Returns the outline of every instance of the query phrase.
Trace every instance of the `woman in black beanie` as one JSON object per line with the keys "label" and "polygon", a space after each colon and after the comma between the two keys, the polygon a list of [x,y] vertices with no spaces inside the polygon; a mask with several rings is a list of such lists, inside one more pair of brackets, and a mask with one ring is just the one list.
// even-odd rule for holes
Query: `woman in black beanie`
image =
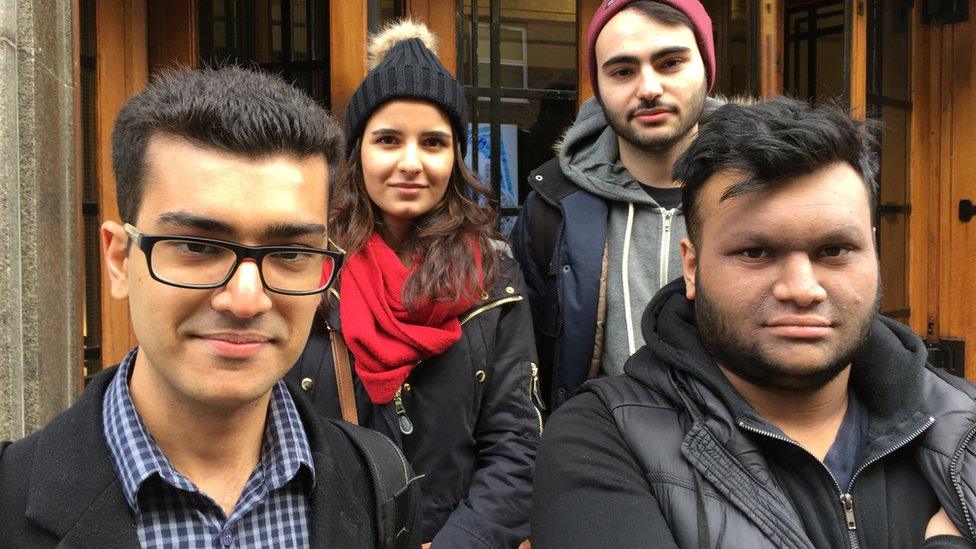
{"label": "woman in black beanie", "polygon": [[342,350],[333,351],[332,339],[342,337],[353,359],[352,382],[359,422],[396,440],[420,478],[423,501],[423,540],[437,547],[514,547],[527,537],[533,463],[542,425],[533,330],[521,272],[495,231],[495,213],[484,204],[487,194],[463,163],[467,140],[466,100],[462,87],[435,57],[433,37],[424,26],[406,20],[384,30],[370,42],[370,71],[350,101],[346,118],[348,170],[330,191],[330,236],[347,254],[338,291],[329,296],[327,328],[315,330],[303,355],[290,375],[304,386],[320,410],[329,417],[350,416],[349,408],[342,414],[338,387],[344,384]]}

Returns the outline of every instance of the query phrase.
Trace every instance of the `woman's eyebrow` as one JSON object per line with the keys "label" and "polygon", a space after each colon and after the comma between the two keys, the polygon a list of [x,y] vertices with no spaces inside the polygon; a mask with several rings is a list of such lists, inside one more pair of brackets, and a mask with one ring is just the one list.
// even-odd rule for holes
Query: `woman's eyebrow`
{"label": "woman's eyebrow", "polygon": [[427,131],[422,134],[426,137],[438,137],[446,139],[451,139],[451,135],[450,133],[438,130]]}

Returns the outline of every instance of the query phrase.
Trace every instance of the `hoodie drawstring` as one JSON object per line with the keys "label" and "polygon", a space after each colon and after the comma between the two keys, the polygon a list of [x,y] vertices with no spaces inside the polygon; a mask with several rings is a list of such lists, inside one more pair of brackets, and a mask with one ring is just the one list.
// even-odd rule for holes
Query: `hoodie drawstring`
{"label": "hoodie drawstring", "polygon": [[622,263],[622,276],[625,312],[628,342],[629,355],[633,355],[636,351],[636,346],[631,306],[631,299],[629,283],[629,255],[635,211],[633,202],[628,202],[628,215],[625,233]]}

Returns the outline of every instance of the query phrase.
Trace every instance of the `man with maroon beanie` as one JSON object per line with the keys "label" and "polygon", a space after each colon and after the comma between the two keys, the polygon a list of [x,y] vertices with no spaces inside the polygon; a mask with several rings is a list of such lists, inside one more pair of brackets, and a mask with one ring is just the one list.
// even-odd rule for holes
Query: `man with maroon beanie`
{"label": "man with maroon beanie", "polygon": [[588,378],[622,373],[625,360],[645,343],[639,329],[641,313],[658,289],[681,274],[679,243],[686,231],[679,186],[671,178],[672,165],[696,134],[699,117],[713,100],[707,98],[716,74],[711,20],[698,0],[605,0],[593,15],[588,34],[589,74],[595,97],[582,105],[577,119],[564,138],[557,156],[530,174],[529,183],[532,187],[512,234],[513,250],[527,278],[539,353],[544,393],[552,408],[560,406]]}

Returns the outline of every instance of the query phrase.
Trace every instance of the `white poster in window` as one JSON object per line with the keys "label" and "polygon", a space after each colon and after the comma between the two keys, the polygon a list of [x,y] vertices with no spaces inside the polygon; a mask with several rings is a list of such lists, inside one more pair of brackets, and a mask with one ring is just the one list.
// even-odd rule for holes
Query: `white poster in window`
{"label": "white poster in window", "polygon": [[[499,124],[501,142],[500,161],[499,201],[502,207],[517,207],[518,193],[518,128],[516,124]],[[478,167],[476,174],[479,181],[490,189],[493,188],[491,177],[491,134],[490,123],[478,123]],[[471,124],[468,128],[469,133],[468,152],[464,162],[471,169],[471,156],[473,148],[471,144]]]}

